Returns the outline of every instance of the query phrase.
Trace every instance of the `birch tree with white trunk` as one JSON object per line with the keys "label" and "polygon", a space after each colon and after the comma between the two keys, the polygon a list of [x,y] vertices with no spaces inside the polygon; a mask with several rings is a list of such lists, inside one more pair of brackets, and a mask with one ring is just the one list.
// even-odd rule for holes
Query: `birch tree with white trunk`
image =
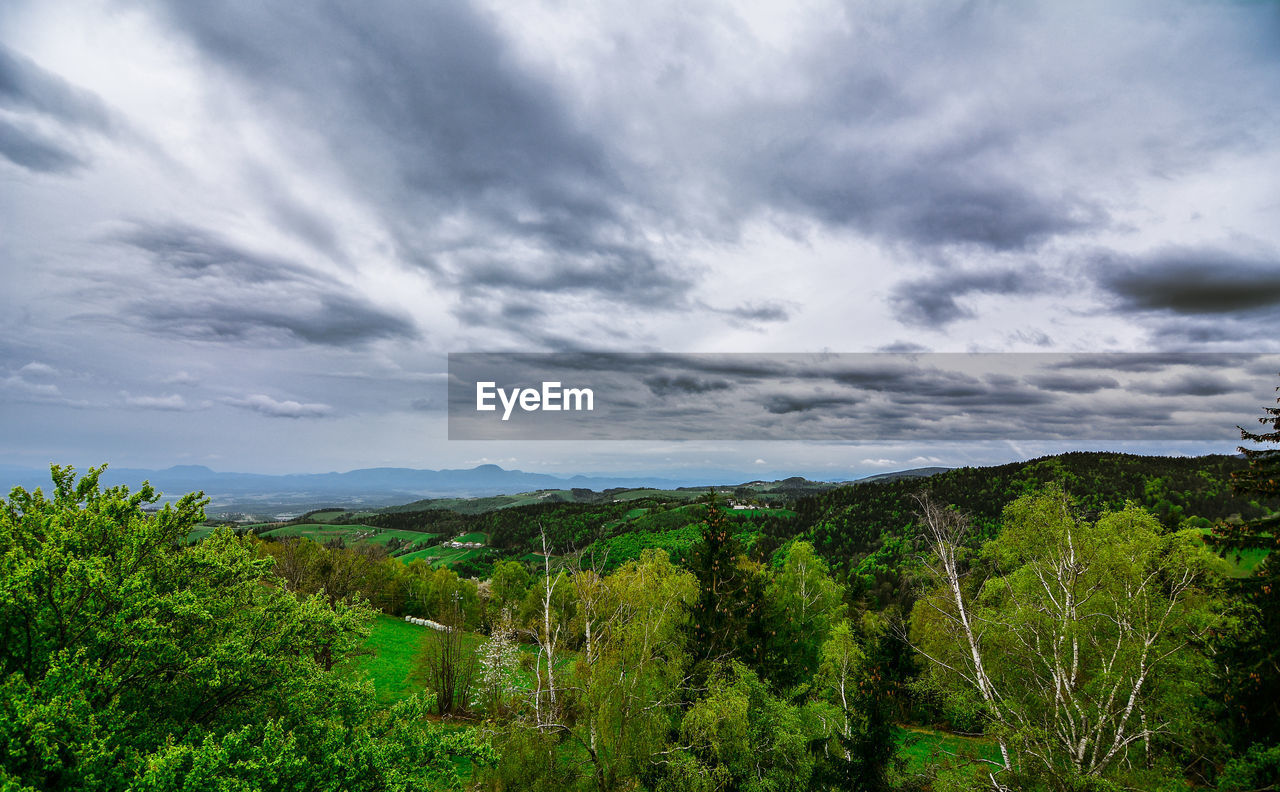
{"label": "birch tree with white trunk", "polygon": [[977,694],[983,704],[988,733],[998,741],[1001,759],[991,762],[987,777],[995,790],[1006,789],[1010,775],[1033,772],[1055,778],[1111,776],[1151,768],[1158,745],[1176,733],[1212,667],[1200,649],[1200,640],[1217,622],[1216,582],[1220,565],[1194,532],[1166,533],[1152,515],[1135,506],[1101,515],[1095,522],[1080,517],[1062,489],[1052,486],[1041,493],[1022,497],[1005,508],[1001,534],[975,553],[965,544],[970,525],[963,516],[923,497],[919,502],[922,534],[929,554],[922,560],[930,587],[912,611],[910,641],[930,663],[932,676],[944,692]]}

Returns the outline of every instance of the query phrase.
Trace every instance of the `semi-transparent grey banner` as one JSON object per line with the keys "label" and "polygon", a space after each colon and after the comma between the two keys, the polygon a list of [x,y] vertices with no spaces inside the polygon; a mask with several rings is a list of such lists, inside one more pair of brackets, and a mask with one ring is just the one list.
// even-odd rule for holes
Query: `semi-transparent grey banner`
{"label": "semi-transparent grey banner", "polygon": [[1262,404],[1274,401],[1280,354],[1154,353],[1055,354],[1047,353],[925,353],[670,354],[648,353],[454,353],[449,355],[448,404],[450,440],[790,440],[848,442],[914,440],[1072,439],[1079,440],[1230,440],[1238,437],[1237,424],[1251,422]]}

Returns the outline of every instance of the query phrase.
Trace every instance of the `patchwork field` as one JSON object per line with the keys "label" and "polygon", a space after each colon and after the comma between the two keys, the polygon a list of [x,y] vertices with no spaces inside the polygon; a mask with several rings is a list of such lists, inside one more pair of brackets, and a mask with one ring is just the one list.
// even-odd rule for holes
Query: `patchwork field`
{"label": "patchwork field", "polygon": [[473,532],[451,538],[436,545],[399,556],[405,562],[421,559],[429,562],[434,566],[448,566],[469,560],[483,557],[492,552],[486,547],[450,547],[450,543],[469,544],[486,544],[489,538],[483,533]]}

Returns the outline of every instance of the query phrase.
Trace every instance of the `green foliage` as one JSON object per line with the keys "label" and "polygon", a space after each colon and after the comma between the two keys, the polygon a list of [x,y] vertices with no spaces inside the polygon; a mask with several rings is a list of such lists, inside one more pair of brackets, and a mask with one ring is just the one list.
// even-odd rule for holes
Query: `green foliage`
{"label": "green foliage", "polygon": [[273,562],[256,554],[249,542],[222,528],[197,546],[185,544],[189,530],[203,519],[201,497],[192,494],[149,515],[143,507],[157,500],[149,485],[132,494],[122,487],[98,490],[99,467],[77,481],[72,468],[53,467],[54,497],[17,489],[0,506],[0,769],[5,788],[50,790],[73,789],[406,789],[457,782],[451,757],[466,756],[483,761],[489,754],[470,734],[445,735],[423,718],[424,700],[414,699],[385,714],[375,707],[369,687],[331,670],[357,650],[367,633],[372,612],[359,602],[295,593],[263,583]]}
{"label": "green foliage", "polygon": [[748,658],[758,664],[767,652],[767,629],[763,595],[764,583],[759,566],[748,563],[742,556],[741,544],[732,531],[732,524],[718,502],[713,497],[707,504],[699,541],[691,550],[688,566],[698,581],[698,597],[689,607],[687,627],[695,663],[720,663],[733,657]]}
{"label": "green foliage", "polygon": [[1259,790],[1280,789],[1280,745],[1265,746],[1255,743],[1243,755],[1227,762],[1218,780],[1218,789],[1222,792],[1258,792]]}
{"label": "green foliage", "polygon": [[688,710],[681,724],[681,740],[688,744],[702,776],[710,780],[713,787],[758,792],[807,789],[814,771],[815,759],[808,749],[811,737],[820,727],[809,719],[804,711],[776,697],[752,671],[740,663],[733,661],[725,666],[719,666],[709,678],[707,693]]}
{"label": "green foliage", "polygon": [[[1196,532],[1166,533],[1150,514],[1133,505],[1090,521],[1081,517],[1059,487],[1014,500],[1005,510],[1003,532],[984,545],[976,563],[987,579],[943,571],[912,613],[912,632],[941,686],[971,700],[975,689],[985,702],[987,730],[1009,748],[1013,771],[1048,774],[1057,788],[1070,789],[1074,779],[1124,779],[1130,767],[1154,767],[1173,742],[1191,741],[1213,667],[1201,648],[1208,634],[1222,626],[1222,604],[1216,588],[1221,562],[1206,551]],[[945,541],[935,540],[936,569],[946,570]]]}
{"label": "green foliage", "polygon": [[[1280,547],[1280,512],[1269,511],[1250,520],[1224,521],[1214,526],[1214,542],[1224,554],[1267,554],[1253,569],[1253,575],[1237,581],[1237,591],[1245,603],[1242,613],[1244,624],[1239,634],[1226,636],[1221,646],[1225,666],[1231,670],[1223,695],[1227,702],[1233,742],[1240,749],[1253,743],[1280,744],[1280,554],[1274,551]],[[1256,433],[1240,428],[1242,441],[1265,446],[1261,448],[1243,446],[1239,449],[1248,461],[1248,466],[1234,475],[1233,481],[1237,495],[1274,499],[1280,492],[1280,448],[1271,447],[1280,443],[1280,407],[1266,406],[1258,421],[1273,431]]]}
{"label": "green foliage", "polygon": [[827,563],[817,556],[812,544],[797,540],[778,554],[786,556],[781,569],[773,575],[765,590],[771,636],[764,674],[780,688],[788,688],[812,677],[818,669],[819,655],[833,625],[844,616],[843,588],[829,577]]}

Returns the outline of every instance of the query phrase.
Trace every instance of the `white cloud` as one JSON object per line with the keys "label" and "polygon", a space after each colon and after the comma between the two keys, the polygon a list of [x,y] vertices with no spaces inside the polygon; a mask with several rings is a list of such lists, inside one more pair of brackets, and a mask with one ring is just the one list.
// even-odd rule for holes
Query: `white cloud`
{"label": "white cloud", "polygon": [[189,408],[185,399],[179,394],[172,394],[161,396],[135,396],[125,393],[125,403],[130,406],[147,409],[166,410],[185,410]]}
{"label": "white cloud", "polygon": [[255,394],[244,398],[229,398],[224,400],[227,404],[257,412],[268,416],[289,418],[320,417],[333,413],[333,408],[329,405],[321,403],[303,403],[293,400],[278,400],[263,394]]}

